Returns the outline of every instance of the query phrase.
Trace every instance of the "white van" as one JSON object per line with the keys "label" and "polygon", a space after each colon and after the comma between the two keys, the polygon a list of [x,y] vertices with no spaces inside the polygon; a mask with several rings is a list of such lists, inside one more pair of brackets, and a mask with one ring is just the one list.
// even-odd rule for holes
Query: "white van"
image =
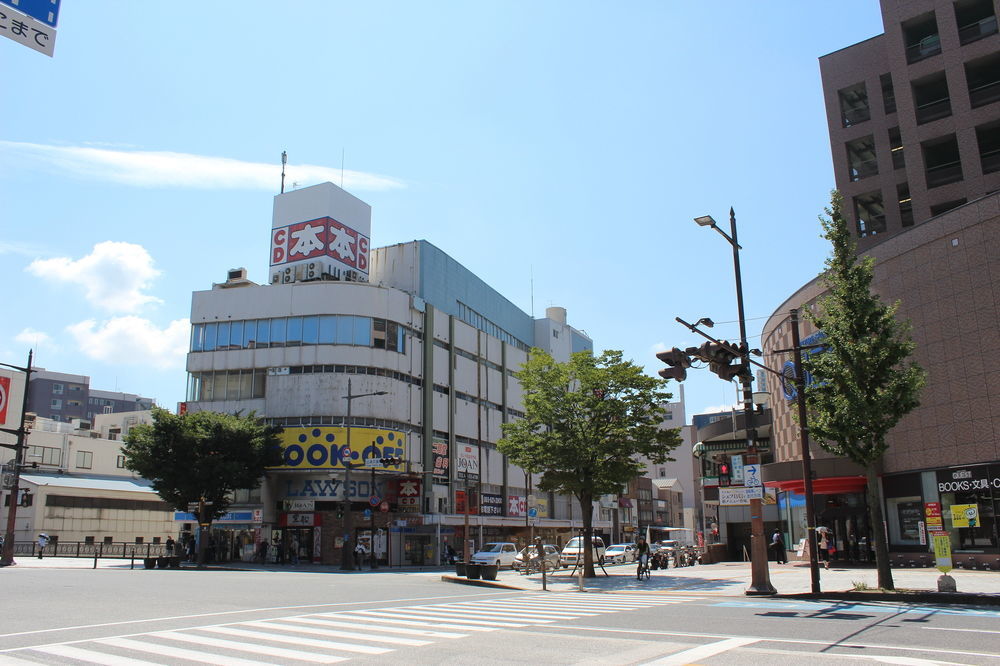
{"label": "white van", "polygon": [[[571,539],[564,547],[560,555],[560,564],[564,566],[574,566],[577,562],[578,558],[582,558],[582,554],[584,543],[584,537],[580,536]],[[605,545],[601,537],[592,536],[592,550],[594,563],[603,562],[606,549]]]}

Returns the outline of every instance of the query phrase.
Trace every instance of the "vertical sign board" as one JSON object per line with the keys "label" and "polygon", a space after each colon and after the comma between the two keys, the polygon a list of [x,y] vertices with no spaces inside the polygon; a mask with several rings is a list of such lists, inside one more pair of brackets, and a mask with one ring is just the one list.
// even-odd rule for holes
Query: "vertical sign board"
{"label": "vertical sign board", "polygon": [[933,534],[933,540],[936,564],[934,565],[943,573],[948,573],[953,567],[951,552],[950,534],[946,532],[937,532]]}
{"label": "vertical sign board", "polygon": [[10,8],[11,2],[4,2],[4,6],[0,6],[0,34],[12,40],[50,57],[53,57],[56,34],[56,29],[24,13]]}
{"label": "vertical sign board", "polygon": [[749,464],[744,466],[744,485],[747,487],[758,487],[762,486],[762,481],[760,473],[760,464]]}
{"label": "vertical sign board", "polygon": [[270,282],[281,284],[312,280],[329,279],[362,282],[368,282],[369,266],[371,206],[329,182],[277,195],[274,200],[271,237]]}

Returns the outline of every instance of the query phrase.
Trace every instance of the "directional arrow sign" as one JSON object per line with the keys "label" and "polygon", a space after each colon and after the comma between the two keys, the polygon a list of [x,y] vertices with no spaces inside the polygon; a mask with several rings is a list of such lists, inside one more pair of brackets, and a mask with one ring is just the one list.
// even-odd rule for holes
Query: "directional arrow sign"
{"label": "directional arrow sign", "polygon": [[60,0],[0,0],[0,4],[4,4],[17,10],[53,28],[57,25]]}

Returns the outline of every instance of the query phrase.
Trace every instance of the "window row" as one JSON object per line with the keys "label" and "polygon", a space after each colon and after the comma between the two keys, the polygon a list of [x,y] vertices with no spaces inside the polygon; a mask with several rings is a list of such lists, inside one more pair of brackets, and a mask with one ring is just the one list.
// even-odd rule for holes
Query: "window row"
{"label": "window row", "polygon": [[[925,124],[952,115],[952,96],[945,71],[940,71],[911,82],[911,90],[917,124]],[[978,108],[1000,100],[1000,53],[996,53],[965,64],[966,90],[971,108]],[[871,116],[871,108],[865,83],[861,82],[838,91],[843,127],[852,127],[869,120]],[[896,100],[889,74],[881,76],[884,108],[886,116],[896,111]]]}
{"label": "window row", "polygon": [[264,397],[266,380],[264,369],[245,369],[237,370],[190,373],[187,397],[188,401],[207,401],[244,400]]}
{"label": "window row", "polygon": [[519,339],[484,316],[462,302],[458,302],[458,314],[459,318],[477,329],[483,331],[489,335],[518,348],[524,351],[530,351],[530,346]]}
{"label": "window row", "polygon": [[[911,64],[941,53],[940,35],[935,11],[931,11],[904,21],[901,26],[907,63]],[[953,4],[959,41],[962,46],[997,32],[998,26],[992,0],[959,0]]]}
{"label": "window row", "polygon": [[197,324],[192,327],[191,352],[328,344],[367,346],[405,353],[405,326],[384,319],[345,315],[287,317]]}

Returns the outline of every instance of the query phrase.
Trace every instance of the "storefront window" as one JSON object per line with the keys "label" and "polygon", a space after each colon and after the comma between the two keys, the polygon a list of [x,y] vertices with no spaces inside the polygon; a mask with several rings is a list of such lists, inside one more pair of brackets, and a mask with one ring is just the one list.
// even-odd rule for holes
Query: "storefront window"
{"label": "storefront window", "polygon": [[1000,498],[1000,466],[979,465],[940,470],[936,473],[945,532],[950,534],[953,551],[978,552],[996,552],[998,546],[996,530],[996,505]]}

